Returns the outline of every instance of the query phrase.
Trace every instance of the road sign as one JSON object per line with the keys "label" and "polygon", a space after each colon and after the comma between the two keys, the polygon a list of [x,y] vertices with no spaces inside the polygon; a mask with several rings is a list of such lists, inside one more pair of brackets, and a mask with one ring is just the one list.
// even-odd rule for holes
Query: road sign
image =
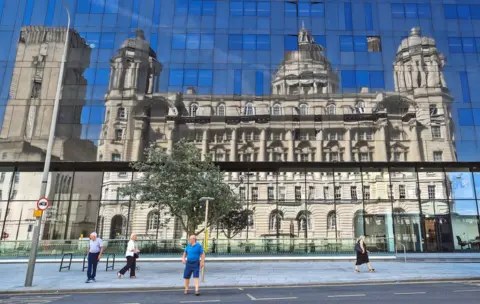
{"label": "road sign", "polygon": [[42,198],[37,201],[37,205],[38,209],[43,210],[45,210],[49,208],[50,207],[50,203],[47,198]]}
{"label": "road sign", "polygon": [[34,209],[34,217],[41,217],[43,213],[43,210],[36,209],[35,211]]}

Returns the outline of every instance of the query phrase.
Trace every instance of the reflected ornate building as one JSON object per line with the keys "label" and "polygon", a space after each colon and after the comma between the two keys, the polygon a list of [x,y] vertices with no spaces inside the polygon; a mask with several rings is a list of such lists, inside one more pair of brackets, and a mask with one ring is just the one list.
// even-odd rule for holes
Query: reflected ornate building
{"label": "reflected ornate building", "polygon": [[[366,87],[355,93],[339,93],[339,77],[308,30],[302,28],[298,35],[298,50],[287,52],[272,80],[272,96],[198,95],[193,87],[184,94],[155,93],[162,67],[141,31],[125,42],[112,59],[109,89],[105,96],[106,114],[98,150],[98,160],[135,161],[142,158],[144,149],[153,141],[168,152],[177,140],[184,138],[197,144],[203,155],[211,154],[215,161],[240,161],[333,162],[362,162],[376,161],[395,162],[426,161],[456,161],[453,125],[450,107],[453,100],[446,86],[442,70],[446,58],[437,50],[434,39],[420,36],[420,30],[415,28],[399,47],[394,65],[395,92],[371,91]],[[421,234],[420,204],[424,214],[440,215],[448,213],[451,206],[445,201],[448,195],[443,174],[423,172],[418,174],[420,182],[417,187],[417,172],[355,172],[353,168],[350,172],[286,172],[278,174],[260,173],[245,175],[236,173],[226,174],[225,179],[255,212],[249,227],[238,238],[258,238],[276,236],[320,238],[352,238],[361,234],[382,239],[379,244],[392,251],[394,235],[411,249],[422,248]],[[142,205],[122,200],[115,190],[131,180],[132,175],[111,173],[104,178],[100,232],[106,239],[126,234],[126,222],[140,236],[155,238],[180,238],[183,234],[175,220],[163,225],[164,217]],[[379,49],[378,41],[373,41],[372,48]]]}

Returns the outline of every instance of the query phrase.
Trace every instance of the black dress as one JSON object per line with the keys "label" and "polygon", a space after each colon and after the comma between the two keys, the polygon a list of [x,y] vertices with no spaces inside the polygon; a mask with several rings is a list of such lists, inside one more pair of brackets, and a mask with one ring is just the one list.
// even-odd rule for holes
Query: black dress
{"label": "black dress", "polygon": [[[367,263],[369,263],[369,259],[367,251],[365,249],[365,253],[359,252],[357,250],[356,255],[356,265],[361,265]],[[364,242],[364,246],[366,249],[366,245]]]}

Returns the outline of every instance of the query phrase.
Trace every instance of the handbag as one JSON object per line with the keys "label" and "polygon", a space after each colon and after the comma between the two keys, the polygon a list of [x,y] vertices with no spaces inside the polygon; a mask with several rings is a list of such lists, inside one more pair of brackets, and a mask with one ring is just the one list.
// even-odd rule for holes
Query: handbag
{"label": "handbag", "polygon": [[354,248],[356,252],[362,253],[363,251],[361,247],[359,242],[357,242]]}
{"label": "handbag", "polygon": [[134,258],[137,259],[139,258],[139,254],[138,253],[134,253]]}

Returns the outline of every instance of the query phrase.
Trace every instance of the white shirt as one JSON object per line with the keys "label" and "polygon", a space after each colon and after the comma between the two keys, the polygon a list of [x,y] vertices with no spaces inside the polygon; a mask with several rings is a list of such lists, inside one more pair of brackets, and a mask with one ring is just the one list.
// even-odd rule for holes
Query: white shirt
{"label": "white shirt", "polygon": [[131,239],[128,243],[126,252],[125,256],[132,256],[132,257],[134,256],[134,252],[132,250],[136,249],[136,242],[132,240]]}

